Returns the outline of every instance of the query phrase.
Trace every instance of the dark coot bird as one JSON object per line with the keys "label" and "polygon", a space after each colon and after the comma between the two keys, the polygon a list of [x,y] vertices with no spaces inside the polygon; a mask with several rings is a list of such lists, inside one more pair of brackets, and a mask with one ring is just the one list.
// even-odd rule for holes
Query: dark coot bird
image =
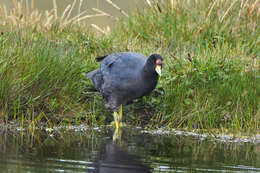
{"label": "dark coot bird", "polygon": [[114,113],[114,120],[117,129],[121,125],[122,117],[122,105],[129,103],[133,100],[149,94],[156,86],[158,80],[158,76],[161,75],[162,64],[163,58],[158,54],[153,54],[148,58],[140,53],[130,52],[123,52],[119,53],[115,53],[96,58],[98,62],[102,61],[100,68],[96,70],[90,72],[85,75],[90,78],[94,84],[97,90],[101,92],[103,98],[108,104],[110,108]]}

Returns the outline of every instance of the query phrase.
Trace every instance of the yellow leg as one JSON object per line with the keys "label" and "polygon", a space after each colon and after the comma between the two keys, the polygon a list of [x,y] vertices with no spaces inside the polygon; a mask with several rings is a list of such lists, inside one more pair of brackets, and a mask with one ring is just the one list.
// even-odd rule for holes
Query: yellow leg
{"label": "yellow leg", "polygon": [[113,113],[116,130],[117,129],[119,128],[119,116],[117,112],[115,112]]}
{"label": "yellow leg", "polygon": [[121,124],[122,120],[122,103],[119,108],[119,112],[118,110],[119,116],[119,121]]}

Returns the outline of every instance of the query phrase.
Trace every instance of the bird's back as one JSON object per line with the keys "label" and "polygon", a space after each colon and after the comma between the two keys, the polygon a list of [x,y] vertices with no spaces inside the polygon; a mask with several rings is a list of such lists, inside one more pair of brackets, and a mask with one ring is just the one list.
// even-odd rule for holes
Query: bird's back
{"label": "bird's back", "polygon": [[129,52],[123,53],[117,53],[109,55],[104,59],[101,65],[100,70],[102,74],[103,80],[103,84],[101,88],[104,98],[112,96],[114,98],[118,101],[124,104],[132,100],[140,97],[150,92],[148,91],[146,86],[147,82],[142,78],[142,70],[145,65],[148,58],[141,54]]}
{"label": "bird's back", "polygon": [[96,61],[102,61],[100,68],[94,71],[89,73],[87,76],[91,78],[96,87],[101,93],[104,99],[112,105],[118,105],[115,103],[125,104],[133,100],[141,97],[150,93],[155,87],[157,83],[158,77],[157,75],[147,76],[147,71],[143,70],[146,65],[148,58],[141,54],[133,52],[122,52],[120,53],[116,53],[105,56],[99,57]]}
{"label": "bird's back", "polygon": [[124,52],[120,53],[117,53],[109,55],[104,59],[101,65],[100,69],[103,76],[115,78],[122,80],[128,79],[133,79],[133,80],[138,77],[146,62],[147,58],[143,55],[138,53],[130,52]]}

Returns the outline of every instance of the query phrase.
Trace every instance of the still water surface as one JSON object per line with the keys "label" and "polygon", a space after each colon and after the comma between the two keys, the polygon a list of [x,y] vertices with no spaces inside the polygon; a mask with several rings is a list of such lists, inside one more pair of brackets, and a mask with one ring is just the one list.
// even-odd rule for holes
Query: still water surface
{"label": "still water surface", "polygon": [[113,172],[136,173],[153,172],[157,173],[178,172],[260,172],[260,155],[259,144],[254,144],[249,142],[245,143],[221,142],[204,139],[204,140],[199,139],[195,136],[155,134],[144,133],[142,129],[123,129],[121,139],[116,142],[112,142],[113,129],[107,128],[90,128],[83,126],[76,126],[68,128],[59,128],[52,130],[38,130],[32,131],[8,130],[1,127],[0,154],[0,172],[93,172],[106,173]]}

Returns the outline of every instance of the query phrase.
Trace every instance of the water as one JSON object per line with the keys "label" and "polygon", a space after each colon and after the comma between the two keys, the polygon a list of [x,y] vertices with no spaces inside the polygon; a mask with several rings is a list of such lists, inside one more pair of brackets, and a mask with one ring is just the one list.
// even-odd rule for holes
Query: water
{"label": "water", "polygon": [[0,172],[101,172],[122,172],[126,173],[135,172],[153,172],[157,173],[178,172],[256,172],[260,172],[260,157],[259,144],[255,144],[250,142],[226,142],[209,139],[202,139],[192,135],[174,134],[158,134],[152,133],[139,129],[123,129],[121,138],[113,143],[113,129],[109,128],[96,128],[94,129],[83,126],[73,126],[69,128],[58,128],[43,130],[12,130],[1,127],[0,154]]}
{"label": "water", "polygon": [[[111,16],[103,16],[87,18],[87,19],[83,21],[84,23],[91,24],[95,24],[100,27],[104,29],[107,25],[108,26],[112,28],[114,24],[118,17],[123,17],[124,15],[117,9],[112,5],[105,0],[83,0],[82,5],[80,11],[82,12],[86,10],[87,10],[86,16],[87,15],[94,15],[99,13],[93,10],[93,8],[95,8],[101,10],[106,13],[110,15]],[[125,13],[129,14],[137,8],[142,9],[145,3],[145,1],[135,0],[127,1],[117,0],[113,0],[112,2],[122,9]],[[53,7],[53,0],[34,0],[34,7],[38,9],[41,13],[47,10],[49,11],[54,8]],[[58,16],[62,16],[63,13],[67,6],[74,3],[72,2],[75,0],[56,0],[57,4],[57,8]],[[77,0],[75,5],[71,14],[71,18],[77,15],[78,13],[78,9],[80,0]],[[8,7],[13,7],[13,1],[11,0],[0,0],[0,5],[4,4]],[[26,12],[26,1],[28,1],[29,6],[31,6],[32,2],[32,0],[27,0],[23,0],[24,8],[23,8]]]}

